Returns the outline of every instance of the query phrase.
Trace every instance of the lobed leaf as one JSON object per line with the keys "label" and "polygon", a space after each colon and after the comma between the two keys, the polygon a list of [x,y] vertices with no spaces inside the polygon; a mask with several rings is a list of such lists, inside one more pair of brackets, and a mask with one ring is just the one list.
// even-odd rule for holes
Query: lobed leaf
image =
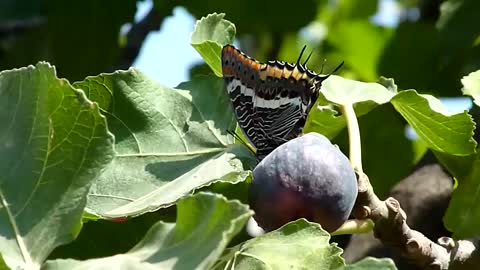
{"label": "lobed leaf", "polygon": [[330,236],[327,232],[322,229],[319,224],[307,222],[304,218],[296,221],[288,223],[277,230],[249,240],[228,250],[214,266],[213,269],[302,269],[336,269],[341,266],[345,265],[344,260],[340,255],[342,250],[334,244],[329,244]]}
{"label": "lobed leaf", "polygon": [[87,212],[106,218],[135,216],[174,204],[179,199],[202,187],[218,181],[237,183],[245,180],[248,174],[239,158],[244,157],[248,159],[253,157],[243,145],[233,144],[233,138],[227,134],[227,130],[234,130],[236,123],[229,100],[224,91],[223,81],[218,78],[204,78],[182,84],[176,89],[163,86],[150,79],[136,69],[130,69],[88,78],[74,85],[83,89],[92,100],[97,101],[107,117],[110,129],[117,137],[116,148],[117,154],[113,162],[93,184],[88,197]]}
{"label": "lobed leaf", "polygon": [[399,93],[392,99],[392,103],[397,111],[401,114],[430,149],[439,152],[459,156],[467,156],[475,153],[476,143],[472,137],[475,125],[471,117],[466,111],[461,113],[455,114],[450,113],[444,108],[439,100],[432,96],[428,95],[420,95],[414,90],[407,90]]}
{"label": "lobed leaf", "polygon": [[47,63],[41,62],[34,66],[0,72],[0,121],[4,128],[0,129],[0,172],[0,250],[7,265],[14,269],[38,269],[49,254],[55,247],[72,241],[81,229],[81,219],[86,201],[86,197],[92,181],[113,158],[113,136],[108,132],[105,118],[100,115],[98,106],[87,99],[84,93],[72,87],[66,80],[58,79],[54,68]]}
{"label": "lobed leaf", "polygon": [[217,76],[221,77],[223,76],[221,64],[221,58],[220,58],[222,47],[227,44],[232,44],[233,42],[236,30],[235,25],[227,20],[223,19],[225,15],[224,13],[216,14],[218,13],[213,13],[201,18],[196,24],[191,36],[191,45],[197,50],[204,60],[207,63]]}

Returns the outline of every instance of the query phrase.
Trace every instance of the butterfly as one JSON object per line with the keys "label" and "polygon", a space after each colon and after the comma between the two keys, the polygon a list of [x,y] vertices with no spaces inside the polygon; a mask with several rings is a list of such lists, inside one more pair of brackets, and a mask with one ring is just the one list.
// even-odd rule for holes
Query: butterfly
{"label": "butterfly", "polygon": [[243,53],[232,45],[225,45],[222,49],[221,57],[224,82],[234,110],[238,123],[249,142],[256,148],[256,157],[261,160],[280,145],[300,135],[304,126],[308,114],[318,97],[322,82],[342,66],[343,62],[329,75],[320,75],[306,68],[306,64],[310,57],[311,53],[302,65],[300,62],[306,46],[302,50],[295,64],[287,63],[277,60],[261,63]]}

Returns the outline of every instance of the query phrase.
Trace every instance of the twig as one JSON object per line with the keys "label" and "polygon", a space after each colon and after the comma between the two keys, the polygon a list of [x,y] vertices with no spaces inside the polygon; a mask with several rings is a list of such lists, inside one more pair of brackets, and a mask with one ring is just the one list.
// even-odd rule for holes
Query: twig
{"label": "twig", "polygon": [[357,219],[362,219],[369,218],[375,223],[374,234],[383,244],[396,250],[408,259],[424,269],[447,270],[459,270],[476,269],[480,263],[480,251],[478,248],[480,244],[479,239],[461,240],[457,241],[447,237],[442,237],[438,240],[438,244],[430,240],[426,236],[419,232],[410,228],[406,222],[406,215],[397,200],[391,197],[382,202],[375,194],[367,176],[364,174],[359,176],[359,192],[353,214]]}
{"label": "twig", "polygon": [[173,9],[177,3],[177,1],[159,1],[158,4],[163,6],[156,6],[152,7],[145,17],[137,23],[133,24],[126,36],[127,42],[123,49],[122,54],[119,60],[119,63],[115,69],[128,69],[133,63],[137,57],[145,39],[150,32],[159,30],[165,18],[171,15]]}
{"label": "twig", "polygon": [[438,244],[430,240],[426,236],[419,232],[410,228],[406,222],[407,217],[396,198],[390,197],[384,201],[380,200],[374,192],[367,175],[363,173],[361,168],[360,135],[357,121],[353,107],[344,106],[343,108],[347,121],[347,126],[349,130],[349,136],[359,136],[356,138],[350,138],[350,158],[353,166],[356,170],[358,175],[358,196],[352,213],[355,218],[360,220],[371,219],[374,223],[374,236],[380,240],[383,244],[392,248],[423,269],[447,270],[460,270],[473,269],[480,264],[480,251],[478,248],[480,243],[478,239],[456,241],[447,237],[443,237],[438,240]]}

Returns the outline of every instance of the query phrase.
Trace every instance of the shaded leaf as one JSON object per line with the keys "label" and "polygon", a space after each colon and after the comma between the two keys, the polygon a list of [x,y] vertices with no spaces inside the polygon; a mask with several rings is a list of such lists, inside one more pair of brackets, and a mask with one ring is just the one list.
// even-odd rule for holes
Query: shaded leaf
{"label": "shaded leaf", "polygon": [[224,19],[225,14],[221,13],[222,14],[213,13],[197,21],[195,28],[191,36],[191,45],[197,50],[204,60],[207,63],[217,76],[222,77],[221,58],[221,50],[224,45],[233,43],[236,30],[234,24]]}
{"label": "shaded leaf", "polygon": [[97,105],[86,98],[83,92],[75,89],[66,81],[57,78],[53,67],[46,63],[40,63],[35,66],[0,72],[0,121],[5,128],[0,129],[0,172],[0,229],[0,250],[6,263],[13,268],[37,269],[55,247],[72,241],[81,230],[81,219],[86,200],[86,196],[92,181],[113,158],[113,138],[107,129],[105,118],[100,115]]}
{"label": "shaded leaf", "polygon": [[[468,177],[469,174],[472,168],[473,163],[476,158],[476,154],[473,154],[465,156],[452,155],[447,153],[436,151],[432,151],[435,155],[438,160],[450,173],[454,177],[455,177],[457,181],[462,182],[464,178]],[[422,145],[426,143],[422,140]]]}
{"label": "shaded leaf", "polygon": [[146,233],[154,224],[160,220],[167,222],[175,222],[176,216],[176,206],[163,208],[151,213],[144,214],[134,218],[119,218],[111,220],[98,219],[94,221],[90,219],[86,221],[84,216],[84,223],[81,231],[75,241],[68,244],[57,247],[48,257],[49,260],[66,258],[73,258],[77,260],[85,260],[95,258],[106,257],[121,253],[126,253],[131,249],[144,237]]}
{"label": "shaded leaf", "polygon": [[114,161],[95,182],[90,190],[87,206],[87,211],[100,216],[112,218],[128,216],[135,216],[174,204],[179,199],[197,189],[217,181],[236,183],[245,180],[248,174],[243,168],[243,164],[237,157],[253,157],[243,145],[233,144],[233,138],[227,134],[227,130],[233,130],[236,124],[229,100],[224,89],[223,80],[215,77],[204,78],[181,84],[177,89],[165,87],[150,79],[136,69],[130,69],[88,78],[74,85],[85,90],[90,99],[97,101],[107,117],[110,130],[117,136],[116,149],[118,153]]}
{"label": "shaded leaf", "polygon": [[480,160],[477,159],[473,164],[472,169],[467,177],[463,178],[461,182],[460,181],[457,187],[453,192],[444,220],[446,228],[454,233],[454,237],[463,239],[480,235]]}
{"label": "shaded leaf", "polygon": [[319,224],[309,222],[303,219],[288,223],[277,230],[249,240],[242,244],[228,250],[212,269],[225,269],[229,268],[240,269],[336,269],[344,264],[344,260],[340,255],[342,251],[335,243],[329,245],[330,235],[322,229]]}
{"label": "shaded leaf", "polygon": [[109,268],[113,265],[120,268],[135,269],[208,269],[222,253],[232,237],[240,231],[252,213],[247,206],[235,201],[228,201],[220,195],[209,193],[200,193],[196,195],[187,197],[178,203],[177,223],[165,223],[161,221],[155,224],[138,244],[127,253],[110,257],[80,261],[70,259],[47,261],[45,269],[96,269]]}

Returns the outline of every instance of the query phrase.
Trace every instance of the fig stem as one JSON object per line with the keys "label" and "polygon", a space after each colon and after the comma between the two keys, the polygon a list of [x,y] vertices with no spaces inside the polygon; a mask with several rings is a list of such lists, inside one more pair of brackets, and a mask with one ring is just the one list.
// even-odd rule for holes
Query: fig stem
{"label": "fig stem", "polygon": [[343,224],[338,229],[331,233],[332,236],[338,235],[353,234],[367,233],[372,231],[374,226],[373,220],[369,219],[350,219],[352,220],[348,220]]}
{"label": "fig stem", "polygon": [[349,154],[350,162],[353,168],[359,173],[363,173],[362,161],[361,150],[361,140],[359,127],[357,118],[355,112],[353,108],[353,104],[347,104],[342,104],[341,108],[346,119],[347,126],[349,137]]}

